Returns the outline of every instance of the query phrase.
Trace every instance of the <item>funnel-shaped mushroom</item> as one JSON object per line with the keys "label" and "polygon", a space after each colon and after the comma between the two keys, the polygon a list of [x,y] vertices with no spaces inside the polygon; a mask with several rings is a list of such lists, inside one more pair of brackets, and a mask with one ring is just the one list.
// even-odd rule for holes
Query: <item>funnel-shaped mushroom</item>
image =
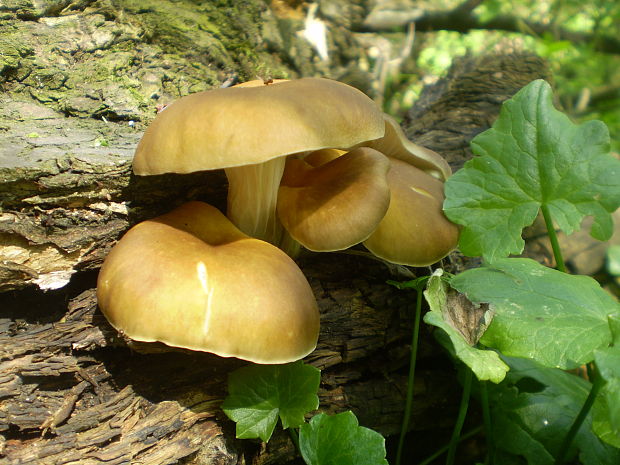
{"label": "funnel-shaped mushroom", "polygon": [[255,81],[238,86],[193,94],[179,99],[160,113],[146,131],[137,148],[133,164],[134,172],[139,175],[190,172],[224,168],[229,181],[228,216],[244,233],[279,245],[283,232],[276,216],[277,193],[285,164],[285,157],[292,154],[302,155],[325,148],[349,148],[383,136],[385,131],[383,115],[373,101],[361,92],[345,84],[326,79],[309,78],[292,81],[276,81],[267,85],[261,81]]}
{"label": "funnel-shaped mushroom", "polygon": [[315,348],[319,329],[319,313],[311,288],[297,265],[282,251],[270,244],[247,236],[241,232],[218,210],[202,202],[190,202],[165,215],[140,223],[129,230],[110,252],[100,272],[97,291],[99,306],[113,327],[135,340],[148,342],[159,341],[171,346],[210,352],[226,357],[231,356],[259,363],[285,363],[302,358]]}
{"label": "funnel-shaped mushroom", "polygon": [[391,200],[387,213],[371,236],[363,244],[375,255],[393,263],[415,266],[423,266],[433,264],[445,256],[457,246],[459,232],[458,227],[446,218],[442,209],[444,197],[442,182],[410,164],[398,159],[390,158],[391,168],[388,174],[388,182],[391,193]]}

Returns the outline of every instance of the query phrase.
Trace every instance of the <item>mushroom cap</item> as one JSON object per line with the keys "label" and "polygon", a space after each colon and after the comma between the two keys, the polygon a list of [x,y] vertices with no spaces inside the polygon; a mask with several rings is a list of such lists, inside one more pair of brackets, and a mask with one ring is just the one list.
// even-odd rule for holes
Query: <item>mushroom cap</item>
{"label": "mushroom cap", "polygon": [[425,172],[399,159],[390,158],[391,168],[387,175],[391,193],[390,205],[385,216],[377,228],[364,244],[373,254],[393,263],[414,266],[425,266],[437,262],[455,248],[458,242],[459,228],[447,219],[442,210],[444,198],[443,183]]}
{"label": "mushroom cap", "polygon": [[277,206],[278,216],[284,227],[293,238],[309,250],[318,251],[342,250],[361,242],[373,232],[386,213],[390,202],[390,189],[386,177],[390,167],[389,159],[374,149],[361,147],[342,155],[336,150],[322,150],[311,154],[303,160],[292,158],[288,158],[278,194]]}
{"label": "mushroom cap", "polygon": [[319,328],[319,314],[315,298],[303,273],[285,253],[268,243],[245,236],[216,208],[201,202],[190,202],[160,217],[142,222],[131,228],[115,246],[105,260],[98,279],[97,295],[100,308],[113,327],[135,340],[148,342],[159,341],[171,346],[210,352],[226,357],[235,357],[259,363],[285,363],[302,358],[316,348]]}
{"label": "mushroom cap", "polygon": [[282,156],[328,148],[348,148],[363,142],[384,136],[385,128],[382,112],[372,100],[360,91],[340,82],[319,78],[305,78],[300,80],[279,81],[269,84],[257,81],[238,86],[217,89],[188,95],[174,102],[158,115],[147,129],[136,150],[133,163],[134,172],[139,175],[192,172],[261,163]]}

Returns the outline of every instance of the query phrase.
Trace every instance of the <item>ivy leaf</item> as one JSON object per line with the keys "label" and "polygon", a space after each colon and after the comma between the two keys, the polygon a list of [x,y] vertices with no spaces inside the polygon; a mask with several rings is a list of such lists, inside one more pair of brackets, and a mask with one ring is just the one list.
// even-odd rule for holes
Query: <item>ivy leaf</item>
{"label": "ivy leaf", "polygon": [[298,427],[303,423],[305,414],[318,408],[319,402],[317,394],[320,380],[320,370],[299,361],[282,365],[249,365],[230,373],[228,383],[229,394],[221,406],[223,410],[229,418],[236,422],[236,438],[260,438],[266,442],[271,437],[279,416],[282,422],[283,428]]}
{"label": "ivy leaf", "polygon": [[[494,463],[511,463],[510,457],[523,456],[529,465],[553,465],[563,440],[585,400],[591,387],[590,383],[578,377],[558,369],[544,367],[526,359],[505,358],[511,369],[505,381],[497,386],[489,385],[492,411],[494,443],[498,449]],[[620,462],[620,450],[603,443],[591,430],[591,415],[588,415],[574,442],[577,449],[580,461],[584,465],[615,465]]]}
{"label": "ivy leaf", "polygon": [[311,465],[388,465],[386,458],[385,439],[378,433],[370,429],[359,426],[357,418],[351,411],[341,413],[331,416],[322,413],[313,417],[309,423],[303,424],[300,430],[299,440],[300,450],[306,464]]}
{"label": "ivy leaf", "polygon": [[451,285],[476,303],[489,303],[495,314],[493,320],[481,339],[481,343],[501,351],[504,355],[529,358],[547,366],[568,369],[593,361],[595,350],[607,347],[613,341],[608,316],[620,310],[619,304],[591,277],[570,275],[545,267],[530,259],[504,258],[483,267],[463,272],[452,279]]}
{"label": "ivy leaf", "polygon": [[560,229],[569,234],[578,229],[584,217],[592,214],[594,218],[591,234],[595,239],[606,240],[611,236],[613,225],[610,213],[620,207],[620,161],[609,155],[609,134],[605,124],[597,120],[578,125],[573,124],[568,117],[553,107],[550,86],[543,79],[531,82],[503,105],[499,117],[492,128],[476,136],[471,143],[474,154],[479,155],[466,163],[464,167],[447,180],[445,187],[446,198],[444,208],[447,218],[463,226],[458,246],[465,255],[482,256],[489,261],[523,252],[524,244],[521,234],[523,228],[532,224],[540,208],[547,208]]}
{"label": "ivy leaf", "polygon": [[495,383],[501,382],[509,369],[496,352],[488,350],[481,350],[474,347],[492,319],[492,313],[486,305],[476,306],[467,300],[465,296],[450,289],[442,278],[443,271],[439,269],[434,272],[429,281],[424,295],[430,307],[430,311],[425,314],[424,321],[428,324],[441,328],[449,338],[447,350],[449,350],[472,370],[479,380],[489,380]]}

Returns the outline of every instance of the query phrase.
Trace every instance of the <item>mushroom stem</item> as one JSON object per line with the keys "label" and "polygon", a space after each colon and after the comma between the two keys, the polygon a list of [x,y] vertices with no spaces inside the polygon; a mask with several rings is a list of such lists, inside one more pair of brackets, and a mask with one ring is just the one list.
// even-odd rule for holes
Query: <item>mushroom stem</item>
{"label": "mushroom stem", "polygon": [[279,157],[263,163],[229,168],[225,169],[229,184],[227,207],[227,216],[241,231],[250,236],[279,246],[284,230],[276,214],[276,210],[278,190],[285,166],[285,157]]}

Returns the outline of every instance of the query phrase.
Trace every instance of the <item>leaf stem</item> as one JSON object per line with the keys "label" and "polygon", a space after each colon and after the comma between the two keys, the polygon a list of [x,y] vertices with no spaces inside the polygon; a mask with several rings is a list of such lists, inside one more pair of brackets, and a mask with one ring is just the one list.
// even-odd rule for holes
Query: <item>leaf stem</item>
{"label": "leaf stem", "polygon": [[410,354],[410,360],[405,408],[398,445],[395,464],[400,465],[403,451],[405,438],[409,425],[411,414],[415,373],[420,324],[423,290],[423,285],[419,285],[417,289],[416,304],[412,340]]}
{"label": "leaf stem", "polygon": [[299,436],[297,432],[294,428],[288,428],[289,434],[292,441],[297,452],[300,456],[302,456],[299,442]]}
{"label": "leaf stem", "polygon": [[455,458],[460,435],[465,419],[467,413],[471,390],[473,376],[473,372],[467,367],[465,374],[462,396],[457,419],[455,424],[450,442],[446,461],[446,465],[453,465]]}
{"label": "leaf stem", "polygon": [[548,235],[550,240],[554,257],[556,262],[557,268],[559,271],[566,272],[566,269],[562,255],[554,225],[553,224],[553,220],[551,214],[547,205],[541,205],[541,209],[546,226]]}
{"label": "leaf stem", "polygon": [[483,381],[479,383],[480,388],[480,398],[482,406],[482,410],[485,434],[487,446],[487,458],[484,463],[487,465],[493,462],[494,450],[494,442],[489,401],[488,392],[488,381]]}
{"label": "leaf stem", "polygon": [[592,386],[588,395],[579,413],[572,424],[570,429],[564,438],[554,465],[560,465],[564,464],[571,449],[575,438],[590,411],[599,392],[603,386],[604,382],[602,377],[593,370]]}
{"label": "leaf stem", "polygon": [[[433,462],[444,453],[449,449],[450,445],[449,443],[441,448],[421,462],[417,465],[428,465]],[[479,426],[464,434],[459,438],[459,443],[474,436],[482,431],[483,431],[483,426]]]}

